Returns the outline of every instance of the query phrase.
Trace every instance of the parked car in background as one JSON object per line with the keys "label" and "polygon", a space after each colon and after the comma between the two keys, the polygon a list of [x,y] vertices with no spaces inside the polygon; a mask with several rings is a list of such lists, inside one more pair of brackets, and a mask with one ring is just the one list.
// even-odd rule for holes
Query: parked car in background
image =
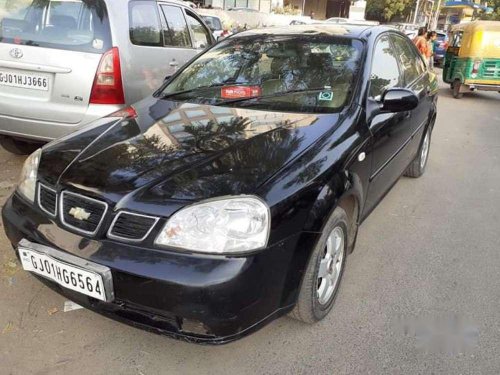
{"label": "parked car in background", "polygon": [[304,25],[319,24],[327,22],[325,21],[312,19],[308,17],[302,17],[300,18],[294,19],[290,21],[290,25]]}
{"label": "parked car in background", "polygon": [[259,10],[251,8],[243,7],[233,7],[228,9],[229,11],[238,12],[244,12],[259,13]]}
{"label": "parked car in background", "polygon": [[[426,168],[437,103],[437,78],[429,72],[415,46],[401,33],[385,27],[347,26],[322,24],[251,30],[226,38],[182,68],[152,96],[38,150],[27,159],[18,188],[3,206],[3,227],[25,270],[30,271],[59,293],[85,307],[124,322],[187,341],[220,344],[239,339],[288,312],[295,318],[311,324],[324,318],[332,308],[346,265],[346,259],[354,247],[359,226],[402,175],[419,178]],[[381,231],[395,230],[380,222]]]}
{"label": "parked car in background", "polygon": [[205,15],[201,14],[202,19],[203,19],[212,32],[215,39],[216,40],[222,39],[230,35],[231,35],[231,33],[228,29],[224,28],[222,20],[219,17],[211,15]]}
{"label": "parked car in background", "polygon": [[409,35],[415,33],[416,36],[416,34],[420,26],[421,25],[409,23],[396,23],[391,25],[392,27],[393,25],[395,26],[403,33],[407,35]]}
{"label": "parked car in background", "polygon": [[36,0],[16,2],[12,10],[13,2],[0,2],[0,143],[10,152],[22,154],[33,150],[33,142],[48,141],[72,132],[90,122],[149,95],[162,84],[165,76],[171,76],[184,64],[214,42],[212,33],[198,15],[182,1],[129,0],[117,2],[112,0]]}
{"label": "parked car in background", "polygon": [[325,22],[330,23],[348,23],[349,21],[349,19],[340,17],[331,17],[333,18],[326,19]]}
{"label": "parked car in background", "polygon": [[442,65],[446,52],[448,45],[448,40],[449,40],[447,32],[437,31],[437,38],[435,42],[434,53],[434,63],[437,65]]}

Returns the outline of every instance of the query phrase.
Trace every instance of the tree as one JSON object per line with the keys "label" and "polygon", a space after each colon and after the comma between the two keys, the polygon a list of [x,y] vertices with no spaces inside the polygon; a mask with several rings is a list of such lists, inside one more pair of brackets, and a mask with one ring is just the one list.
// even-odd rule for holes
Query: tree
{"label": "tree", "polygon": [[390,21],[397,16],[405,17],[408,16],[411,11],[415,6],[415,0],[368,0],[367,2],[366,15],[367,19],[377,20],[382,22],[386,22]]}
{"label": "tree", "polygon": [[481,19],[486,20],[496,20],[500,21],[500,0],[491,0],[489,1],[488,2],[488,7],[493,9],[493,12],[489,13],[483,13],[480,17]]}

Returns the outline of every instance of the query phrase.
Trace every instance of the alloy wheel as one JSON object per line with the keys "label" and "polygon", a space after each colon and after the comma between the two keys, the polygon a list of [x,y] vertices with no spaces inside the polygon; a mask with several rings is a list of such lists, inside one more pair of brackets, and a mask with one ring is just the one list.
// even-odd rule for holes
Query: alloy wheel
{"label": "alloy wheel", "polygon": [[319,265],[317,288],[317,294],[318,302],[322,305],[327,305],[332,297],[339,282],[343,265],[343,259],[345,255],[345,235],[343,229],[338,226],[333,229],[328,237],[324,253]]}
{"label": "alloy wheel", "polygon": [[430,144],[430,132],[428,129],[425,136],[423,142],[421,151],[420,164],[421,169],[424,169],[426,165],[428,159]]}

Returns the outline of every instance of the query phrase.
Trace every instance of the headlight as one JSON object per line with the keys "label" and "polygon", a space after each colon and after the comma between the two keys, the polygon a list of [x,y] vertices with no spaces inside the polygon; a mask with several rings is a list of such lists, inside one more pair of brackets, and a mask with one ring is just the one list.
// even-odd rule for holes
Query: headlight
{"label": "headlight", "polygon": [[37,176],[38,168],[41,156],[41,149],[38,149],[25,160],[22,170],[18,186],[18,191],[26,198],[34,203],[35,197]]}
{"label": "headlight", "polygon": [[270,215],[268,206],[258,198],[247,196],[237,196],[207,201],[184,208],[172,216],[162,230],[155,242],[158,245],[178,248],[207,253],[234,253],[243,252],[265,247],[267,243],[270,229]]}

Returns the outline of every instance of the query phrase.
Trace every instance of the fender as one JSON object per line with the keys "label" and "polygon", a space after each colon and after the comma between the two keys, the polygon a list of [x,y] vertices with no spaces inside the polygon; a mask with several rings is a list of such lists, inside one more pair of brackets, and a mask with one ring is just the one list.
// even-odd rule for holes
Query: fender
{"label": "fender", "polygon": [[321,233],[326,220],[339,204],[341,202],[350,197],[354,198],[357,204],[354,224],[359,225],[359,214],[362,210],[364,202],[364,192],[362,180],[359,175],[348,170],[344,170],[336,175],[323,187],[318,196],[316,201],[311,209],[309,216],[304,227],[304,231]]}

